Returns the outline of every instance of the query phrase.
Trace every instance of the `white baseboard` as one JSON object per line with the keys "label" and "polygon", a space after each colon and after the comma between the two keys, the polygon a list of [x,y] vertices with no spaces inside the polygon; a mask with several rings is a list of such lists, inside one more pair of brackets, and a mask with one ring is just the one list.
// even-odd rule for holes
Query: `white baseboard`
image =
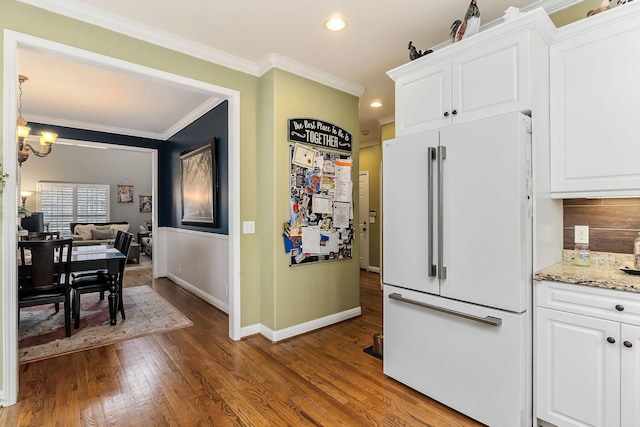
{"label": "white baseboard", "polygon": [[379,274],[381,270],[380,267],[373,266],[369,266],[367,269],[367,271],[377,273]]}
{"label": "white baseboard", "polygon": [[241,328],[241,338],[243,338],[254,335],[259,334],[260,334],[262,325],[258,323],[259,324],[255,324]]}
{"label": "white baseboard", "polygon": [[259,333],[271,341],[276,342],[319,329],[361,315],[361,306],[355,308],[310,321],[283,329],[275,331],[261,324],[256,324],[241,328],[241,336],[244,337]]}
{"label": "white baseboard", "polygon": [[225,313],[229,314],[229,307],[227,303],[211,296],[207,294],[200,289],[187,282],[180,278],[170,273],[168,273],[166,277],[173,281],[179,286],[207,302]]}

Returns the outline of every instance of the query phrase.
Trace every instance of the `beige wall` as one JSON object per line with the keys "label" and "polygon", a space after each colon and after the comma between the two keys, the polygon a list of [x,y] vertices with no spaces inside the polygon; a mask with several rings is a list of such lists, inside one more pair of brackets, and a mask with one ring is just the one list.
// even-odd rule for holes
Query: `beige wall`
{"label": "beige wall", "polygon": [[[21,190],[34,192],[27,200],[26,206],[32,211],[37,211],[39,194],[37,193],[38,182],[43,181],[102,184],[110,185],[110,221],[127,221],[130,225],[130,231],[135,234],[150,216],[149,212],[140,212],[139,205],[139,194],[151,194],[152,182],[152,155],[148,152],[122,150],[112,147],[108,150],[71,145],[56,144],[50,155],[44,158],[30,156],[20,169],[21,173]],[[134,185],[134,198],[133,203],[117,203],[117,184]]]}
{"label": "beige wall", "polygon": [[585,0],[575,5],[550,15],[552,21],[558,28],[571,23],[585,18],[589,10],[596,9],[602,2],[602,0]]}

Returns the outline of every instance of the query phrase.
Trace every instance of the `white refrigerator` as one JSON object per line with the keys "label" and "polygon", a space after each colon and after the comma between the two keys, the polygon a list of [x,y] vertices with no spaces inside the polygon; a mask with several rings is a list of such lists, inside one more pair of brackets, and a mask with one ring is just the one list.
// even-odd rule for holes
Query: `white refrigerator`
{"label": "white refrigerator", "polygon": [[384,369],[385,374],[456,410],[492,427],[532,426],[532,202],[531,119],[519,112],[505,115],[396,138],[383,143],[383,197]]}

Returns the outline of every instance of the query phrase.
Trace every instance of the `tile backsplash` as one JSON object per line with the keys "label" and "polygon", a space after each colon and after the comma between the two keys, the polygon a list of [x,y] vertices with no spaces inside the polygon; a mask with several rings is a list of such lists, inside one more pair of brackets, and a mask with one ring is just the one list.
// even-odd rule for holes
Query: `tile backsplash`
{"label": "tile backsplash", "polygon": [[632,254],[633,250],[633,242],[640,231],[640,198],[620,198],[616,199],[564,199],[563,204],[563,217],[564,224],[563,233],[564,249],[574,249],[574,225],[589,225],[590,250],[594,251]]}

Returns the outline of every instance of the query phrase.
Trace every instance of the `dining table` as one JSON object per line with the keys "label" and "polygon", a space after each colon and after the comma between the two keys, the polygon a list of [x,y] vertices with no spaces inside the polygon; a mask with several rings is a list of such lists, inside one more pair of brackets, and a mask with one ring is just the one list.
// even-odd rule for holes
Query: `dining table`
{"label": "dining table", "polygon": [[[121,268],[121,263],[126,263],[126,256],[117,249],[105,244],[98,245],[72,246],[71,268],[72,272],[76,272],[96,270],[107,270],[109,275],[118,275]],[[108,298],[110,319],[110,325],[116,325],[119,302],[122,297],[122,287],[119,281],[112,282],[109,288],[109,294]]]}

